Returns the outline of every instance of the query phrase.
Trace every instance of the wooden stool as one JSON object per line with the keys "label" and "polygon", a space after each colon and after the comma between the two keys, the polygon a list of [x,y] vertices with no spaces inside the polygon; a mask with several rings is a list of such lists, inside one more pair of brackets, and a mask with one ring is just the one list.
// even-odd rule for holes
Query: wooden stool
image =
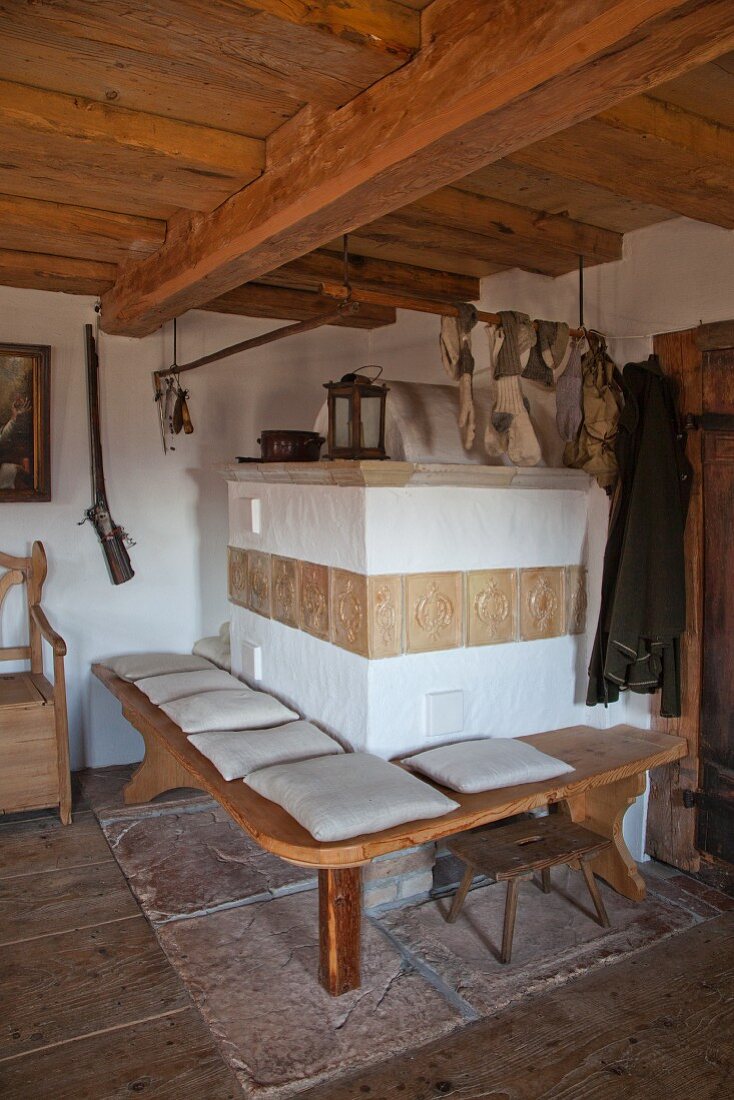
{"label": "wooden stool", "polygon": [[605,928],[610,924],[589,860],[611,845],[611,840],[589,831],[559,815],[545,818],[524,820],[504,827],[485,828],[448,841],[448,850],[466,864],[466,870],[446,921],[452,923],[458,917],[474,877],[479,872],[500,881],[507,880],[507,891],[501,955],[501,963],[508,963],[511,957],[519,883],[537,870],[541,871],[543,893],[550,893],[550,867],[567,864],[582,871],[600,923]]}

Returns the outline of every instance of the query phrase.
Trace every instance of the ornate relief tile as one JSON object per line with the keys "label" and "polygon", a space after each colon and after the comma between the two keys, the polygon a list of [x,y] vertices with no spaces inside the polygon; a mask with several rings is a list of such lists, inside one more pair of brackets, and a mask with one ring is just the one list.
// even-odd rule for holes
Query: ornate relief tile
{"label": "ornate relief tile", "polygon": [[271,614],[271,565],[270,554],[258,551],[250,550],[248,554],[248,606],[252,611],[269,618]]}
{"label": "ornate relief tile", "polygon": [[588,602],[586,576],[586,569],[582,566],[566,566],[566,631],[572,635],[584,633],[586,626],[586,617]]}
{"label": "ornate relief tile", "polygon": [[517,637],[517,575],[514,569],[474,571],[467,573],[467,644],[473,646],[512,642]]}
{"label": "ornate relief tile", "polygon": [[564,630],[564,567],[550,568],[522,569],[520,573],[520,635],[523,640],[542,639],[561,635]]}
{"label": "ornate relief tile", "polygon": [[339,569],[330,569],[330,587],[331,641],[340,647],[363,656],[368,656],[367,578],[362,575]]}
{"label": "ornate relief tile", "polygon": [[246,607],[248,587],[247,588],[248,574],[247,551],[229,546],[228,551],[228,597],[231,602]]}
{"label": "ornate relief tile", "polygon": [[298,563],[292,559],[273,555],[271,561],[272,601],[272,617],[278,621],[294,628],[298,628]]}
{"label": "ornate relief tile", "polygon": [[299,590],[299,620],[301,629],[323,640],[329,640],[329,587],[328,568],[323,565],[300,561],[299,566],[300,579]]}
{"label": "ornate relief tile", "polygon": [[399,655],[402,651],[403,617],[403,584],[401,575],[372,576],[367,578],[368,600],[368,645],[370,658],[381,658]]}
{"label": "ornate relief tile", "polygon": [[405,579],[406,623],[406,650],[413,653],[440,650],[459,647],[462,643],[463,631],[462,603],[463,575],[458,572],[428,573],[407,575]]}

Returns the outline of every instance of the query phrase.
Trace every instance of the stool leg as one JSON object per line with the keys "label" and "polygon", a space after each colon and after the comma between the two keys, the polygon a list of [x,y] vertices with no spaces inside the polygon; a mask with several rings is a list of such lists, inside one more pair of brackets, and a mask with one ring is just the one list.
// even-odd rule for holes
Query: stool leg
{"label": "stool leg", "polygon": [[581,863],[581,868],[585,881],[594,904],[599,922],[604,927],[609,927],[610,923],[594,874],[588,861],[584,860]]}
{"label": "stool leg", "polygon": [[503,964],[509,963],[511,959],[517,903],[519,884],[519,879],[515,878],[508,880],[502,941],[501,960]]}
{"label": "stool leg", "polygon": [[541,869],[542,889],[543,893],[548,894],[551,892],[551,883],[550,868],[546,867]]}
{"label": "stool leg", "polygon": [[464,875],[456,893],[449,913],[446,919],[448,923],[453,923],[457,918],[463,906],[467,894],[471,886],[474,876],[474,868],[471,866],[467,866]]}

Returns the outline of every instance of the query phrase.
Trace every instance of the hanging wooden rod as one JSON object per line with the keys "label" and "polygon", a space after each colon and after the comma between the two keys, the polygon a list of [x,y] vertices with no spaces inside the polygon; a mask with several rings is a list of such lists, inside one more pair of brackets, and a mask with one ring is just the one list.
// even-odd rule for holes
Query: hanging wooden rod
{"label": "hanging wooden rod", "polygon": [[249,350],[332,323],[346,315],[359,313],[360,304],[356,301],[343,301],[327,312],[299,322],[272,330],[253,338],[231,345],[190,362],[154,371],[154,378],[160,378],[189,371],[236,354]]}
{"label": "hanging wooden rod", "polygon": [[[459,316],[458,306],[432,300],[368,289],[349,287],[335,283],[321,283],[321,294],[348,302],[392,306],[396,308],[444,316]],[[501,324],[501,318],[498,314],[477,309],[477,320],[492,324]],[[570,335],[576,337],[584,334],[584,329],[570,329]]]}

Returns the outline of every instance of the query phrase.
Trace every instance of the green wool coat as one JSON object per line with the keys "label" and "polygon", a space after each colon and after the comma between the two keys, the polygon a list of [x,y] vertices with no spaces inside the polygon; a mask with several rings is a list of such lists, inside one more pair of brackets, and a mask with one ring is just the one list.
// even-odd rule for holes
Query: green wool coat
{"label": "green wool coat", "polygon": [[663,375],[656,355],[644,362],[627,364],[623,376],[624,404],[615,449],[620,471],[613,500],[604,563],[600,616],[589,669],[588,705],[617,701],[621,689],[650,694],[662,688],[660,715],[671,718],[680,714],[680,637],[686,625],[684,531],[693,471],[684,454],[685,437],[679,425],[671,381]]}

